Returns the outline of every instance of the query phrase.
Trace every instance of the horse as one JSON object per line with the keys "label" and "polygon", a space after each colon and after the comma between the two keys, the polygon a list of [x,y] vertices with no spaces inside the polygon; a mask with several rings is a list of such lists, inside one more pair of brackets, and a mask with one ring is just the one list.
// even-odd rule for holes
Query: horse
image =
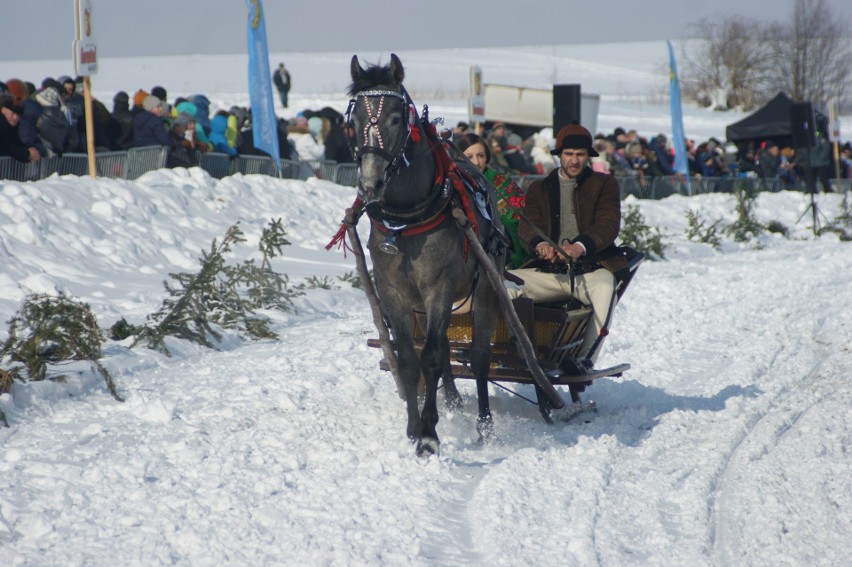
{"label": "horse", "polygon": [[[475,376],[478,402],[477,430],[481,440],[488,441],[494,436],[487,381],[491,355],[491,337],[499,318],[499,303],[493,288],[482,274],[484,267],[468,250],[465,235],[454,218],[453,209],[462,209],[478,229],[478,239],[501,274],[505,261],[505,239],[497,217],[493,188],[484,180],[474,198],[458,190],[458,179],[447,177],[457,164],[450,158],[447,144],[437,136],[425,109],[421,119],[403,85],[404,69],[398,57],[392,53],[389,64],[361,66],[356,54],[352,59],[347,123],[353,157],[360,168],[356,192],[371,222],[369,244],[378,303],[390,331],[407,410],[407,436],[416,446],[416,455],[426,457],[439,452],[437,394],[439,378],[443,380],[446,403],[461,403],[453,381],[447,332],[454,303],[467,298],[471,302],[474,322],[470,361]],[[415,346],[415,321],[426,337],[419,358]],[[424,386],[422,411],[418,407],[418,385],[422,375]],[[486,200],[483,209],[470,202]]]}

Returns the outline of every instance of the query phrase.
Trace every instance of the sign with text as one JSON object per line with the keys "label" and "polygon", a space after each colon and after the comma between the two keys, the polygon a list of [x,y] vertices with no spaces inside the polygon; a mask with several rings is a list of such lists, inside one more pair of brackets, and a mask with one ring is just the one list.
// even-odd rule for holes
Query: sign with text
{"label": "sign with text", "polygon": [[484,90],[482,80],[482,69],[478,66],[471,66],[470,71],[469,119],[469,122],[483,124],[485,123],[485,103]]}
{"label": "sign with text", "polygon": [[92,0],[75,0],[76,32],[73,44],[75,74],[82,76],[89,76],[97,73],[97,49],[92,29]]}

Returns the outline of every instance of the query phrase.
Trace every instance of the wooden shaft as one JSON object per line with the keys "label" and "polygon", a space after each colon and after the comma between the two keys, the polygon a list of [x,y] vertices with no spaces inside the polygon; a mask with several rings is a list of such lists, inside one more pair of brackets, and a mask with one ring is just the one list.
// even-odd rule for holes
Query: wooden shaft
{"label": "wooden shaft", "polygon": [[398,394],[401,399],[405,399],[405,393],[399,372],[397,356],[393,348],[388,329],[381,311],[381,307],[371,278],[368,271],[360,238],[357,232],[355,213],[352,208],[347,208],[344,220],[356,260],[356,265],[361,283],[366,295],[371,309],[374,325],[378,331],[381,348],[396,384]]}
{"label": "wooden shaft", "polygon": [[491,259],[483,248],[472,228],[471,224],[464,211],[458,208],[453,208],[453,215],[458,225],[465,233],[478,260],[484,267],[489,280],[500,302],[505,320],[512,334],[518,342],[525,360],[535,382],[541,389],[554,409],[561,409],[565,403],[561,396],[542,370],[535,355],[534,348],[515,311],[503,283],[502,277],[497,271]]}

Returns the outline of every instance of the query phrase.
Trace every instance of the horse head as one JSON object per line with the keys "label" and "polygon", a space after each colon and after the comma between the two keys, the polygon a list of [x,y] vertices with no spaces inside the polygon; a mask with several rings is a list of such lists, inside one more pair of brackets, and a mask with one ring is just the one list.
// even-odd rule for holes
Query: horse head
{"label": "horse head", "polygon": [[419,134],[411,135],[419,127],[415,108],[403,86],[404,72],[401,60],[393,53],[389,63],[383,66],[375,65],[363,68],[355,55],[351,61],[351,70],[352,83],[349,89],[350,101],[347,113],[351,136],[350,147],[360,171],[358,189],[362,201],[368,206],[373,203],[399,208],[413,203],[419,196],[410,191],[393,195],[388,194],[387,189],[393,177],[409,164],[406,154],[413,142],[419,140]]}

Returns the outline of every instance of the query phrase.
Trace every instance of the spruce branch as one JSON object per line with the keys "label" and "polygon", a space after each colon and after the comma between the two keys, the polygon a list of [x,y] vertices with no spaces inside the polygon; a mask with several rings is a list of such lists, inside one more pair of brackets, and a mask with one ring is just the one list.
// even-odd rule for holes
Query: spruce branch
{"label": "spruce branch", "polygon": [[44,294],[32,294],[26,298],[21,308],[13,317],[9,324],[9,336],[0,352],[0,360],[5,365],[12,365],[7,370],[12,379],[23,381],[38,381],[48,379],[59,381],[66,379],[64,375],[48,376],[48,365],[69,361],[88,361],[96,372],[103,378],[108,389],[116,400],[123,401],[109,372],[98,361],[101,357],[101,336],[95,318],[87,304],[73,300],[61,292],[55,296]]}

